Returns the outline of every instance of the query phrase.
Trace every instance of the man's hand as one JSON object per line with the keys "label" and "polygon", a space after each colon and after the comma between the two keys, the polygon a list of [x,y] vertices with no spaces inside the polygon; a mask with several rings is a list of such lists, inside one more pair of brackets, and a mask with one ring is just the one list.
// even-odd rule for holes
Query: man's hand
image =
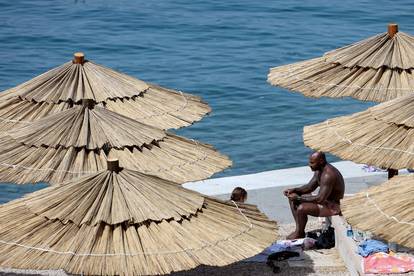
{"label": "man's hand", "polygon": [[290,194],[293,193],[293,189],[287,189],[283,191],[283,194],[287,197],[289,197]]}
{"label": "man's hand", "polygon": [[288,199],[293,201],[298,200],[299,195],[293,192],[292,192],[287,195]]}

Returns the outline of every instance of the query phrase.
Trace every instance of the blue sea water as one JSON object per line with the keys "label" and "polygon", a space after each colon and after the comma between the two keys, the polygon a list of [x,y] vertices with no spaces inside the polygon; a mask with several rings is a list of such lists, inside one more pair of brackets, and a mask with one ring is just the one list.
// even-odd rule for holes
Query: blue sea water
{"label": "blue sea water", "polygon": [[[283,1],[269,0],[256,1],[238,0],[148,1],[70,0],[22,0],[10,1],[0,0],[0,90],[7,89],[42,73],[71,59],[74,52],[83,50],[89,59],[147,81],[201,96],[213,107],[213,113],[194,126],[176,131],[181,135],[212,144],[234,161],[235,166],[215,176],[235,175],[305,165],[309,150],[302,144],[302,126],[319,122],[328,118],[360,111],[372,105],[351,99],[311,99],[269,85],[266,81],[268,71],[271,67],[316,57],[328,51],[386,31],[388,22],[398,22],[401,31],[414,33],[414,2],[374,0],[369,1],[287,0]],[[37,188],[29,186],[7,185],[0,189],[0,203]]]}

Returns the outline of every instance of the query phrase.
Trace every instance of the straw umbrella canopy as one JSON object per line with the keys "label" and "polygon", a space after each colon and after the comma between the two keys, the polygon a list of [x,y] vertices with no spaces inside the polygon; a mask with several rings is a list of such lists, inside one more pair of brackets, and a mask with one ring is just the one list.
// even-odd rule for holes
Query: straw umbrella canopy
{"label": "straw umbrella canopy", "polygon": [[108,109],[147,124],[164,129],[177,128],[187,126],[200,119],[211,111],[210,107],[198,97],[169,89],[145,82],[84,59],[83,53],[75,53],[74,60],[66,63],[22,84],[1,93],[0,98],[0,131],[5,131],[17,125],[24,124],[73,107],[79,104],[85,99],[89,99]]}
{"label": "straw umbrella canopy", "polygon": [[268,77],[268,82],[273,85],[299,92],[309,97],[330,97],[334,98],[351,97],[365,101],[383,102],[413,93],[414,81],[414,75],[411,71],[414,67],[414,37],[402,32],[398,32],[398,25],[390,24],[386,33],[379,34],[359,42],[325,53],[322,57],[287,65],[271,68]]}
{"label": "straw umbrella canopy", "polygon": [[303,136],[305,145],[314,149],[331,153],[343,159],[350,160],[359,163],[364,163],[381,167],[395,169],[410,168],[414,168],[414,95],[408,96],[389,101],[367,109],[367,110],[350,115],[329,119],[321,123],[304,127],[304,132]]}
{"label": "straw umbrella canopy", "polygon": [[0,266],[23,269],[62,269],[71,274],[94,275],[156,275],[191,269],[199,265],[223,266],[252,256],[259,253],[276,239],[276,223],[271,221],[253,205],[219,201],[180,187],[171,182],[130,170],[117,167],[111,160],[109,170],[100,172],[39,191],[0,207]]}
{"label": "straw umbrella canopy", "polygon": [[222,155],[211,146],[171,134],[163,130],[146,125],[132,119],[98,106],[91,100],[84,100],[82,105],[58,113],[33,122],[22,127],[17,127],[5,133],[0,139],[0,181],[4,182],[25,183],[48,182],[53,184],[102,170],[108,157],[122,158],[122,165],[127,168],[154,175],[180,183],[204,179],[230,166],[231,162],[226,156]]}
{"label": "straw umbrella canopy", "polygon": [[380,185],[372,187],[344,200],[341,204],[343,213],[349,223],[355,228],[371,232],[377,236],[391,242],[394,242],[414,249],[414,200],[413,196],[414,190],[414,179],[413,175],[406,175],[404,176],[397,176]]}

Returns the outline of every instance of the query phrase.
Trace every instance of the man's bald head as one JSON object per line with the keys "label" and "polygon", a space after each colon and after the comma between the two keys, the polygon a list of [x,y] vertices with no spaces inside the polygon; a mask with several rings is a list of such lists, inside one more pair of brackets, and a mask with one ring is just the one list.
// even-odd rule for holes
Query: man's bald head
{"label": "man's bald head", "polygon": [[320,151],[315,151],[317,152],[313,152],[310,156],[310,158],[315,158],[313,159],[320,160],[326,162],[326,157],[324,152]]}
{"label": "man's bald head", "polygon": [[327,163],[325,154],[324,153],[320,151],[315,151],[317,152],[313,152],[309,157],[309,166],[311,167],[312,171],[316,171],[322,169],[326,164]]}

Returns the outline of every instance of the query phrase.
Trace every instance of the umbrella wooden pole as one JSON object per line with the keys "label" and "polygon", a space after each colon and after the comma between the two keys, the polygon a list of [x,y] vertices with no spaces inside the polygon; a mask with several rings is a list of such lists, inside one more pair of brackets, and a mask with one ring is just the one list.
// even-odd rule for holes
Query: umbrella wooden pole
{"label": "umbrella wooden pole", "polygon": [[107,169],[110,171],[115,172],[119,172],[120,170],[119,164],[119,160],[117,159],[108,159],[107,162]]}
{"label": "umbrella wooden pole", "polygon": [[388,179],[390,179],[395,176],[398,175],[398,170],[392,169],[390,168],[386,171],[388,171]]}
{"label": "umbrella wooden pole", "polygon": [[75,64],[83,64],[84,62],[84,54],[82,52],[78,52],[74,54],[73,64],[74,63]]}
{"label": "umbrella wooden pole", "polygon": [[392,23],[391,22],[388,26],[388,33],[391,38],[395,37],[394,36],[398,31],[398,24]]}

